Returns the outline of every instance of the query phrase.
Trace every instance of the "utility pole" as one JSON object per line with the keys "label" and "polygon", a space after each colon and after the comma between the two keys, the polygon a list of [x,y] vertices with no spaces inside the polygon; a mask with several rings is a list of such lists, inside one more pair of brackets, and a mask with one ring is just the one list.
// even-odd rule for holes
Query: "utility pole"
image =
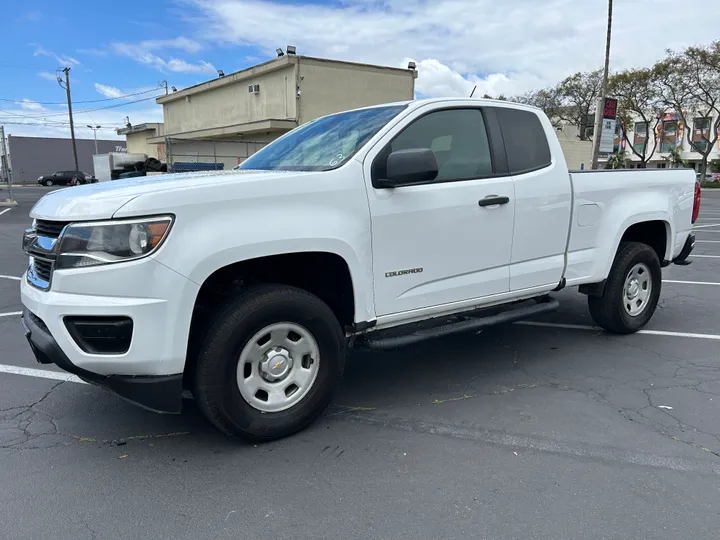
{"label": "utility pole", "polygon": [[61,70],[65,75],[65,86],[63,87],[63,83],[61,77],[58,77],[58,82],[61,87],[65,88],[67,96],[70,126],[75,170],[79,170],[75,137],[72,111],[71,94],[69,78],[70,67],[66,67]]}
{"label": "utility pole", "polygon": [[598,161],[603,118],[603,111],[607,90],[609,74],[610,49],[611,45],[612,20],[613,0],[608,0],[608,19],[606,40],[605,61],[603,77],[600,94],[596,108],[595,121],[593,136],[592,167],[593,171],[598,168]]}
{"label": "utility pole", "polygon": [[8,153],[6,149],[4,126],[0,126],[0,176],[7,181],[8,193],[9,196],[8,201],[13,201],[12,187],[9,170],[8,157]]}
{"label": "utility pole", "polygon": [[99,129],[103,126],[98,125],[96,126],[88,125],[86,126],[92,130],[93,130],[94,135],[95,147],[95,155],[97,155],[98,154],[97,137],[96,133],[98,129]]}

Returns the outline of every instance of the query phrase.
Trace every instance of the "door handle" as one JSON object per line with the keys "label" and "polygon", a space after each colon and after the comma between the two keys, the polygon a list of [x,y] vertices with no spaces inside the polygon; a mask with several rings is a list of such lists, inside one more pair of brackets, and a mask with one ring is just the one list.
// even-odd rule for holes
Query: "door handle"
{"label": "door handle", "polygon": [[510,200],[509,197],[503,196],[490,195],[478,201],[478,205],[482,207],[497,205],[501,205],[509,203]]}

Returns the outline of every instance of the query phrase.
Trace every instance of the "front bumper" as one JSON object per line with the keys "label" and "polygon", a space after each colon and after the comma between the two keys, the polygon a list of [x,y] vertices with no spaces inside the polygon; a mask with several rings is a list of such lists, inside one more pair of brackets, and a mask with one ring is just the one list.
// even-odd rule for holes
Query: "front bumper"
{"label": "front bumper", "polygon": [[[69,270],[54,270],[50,290],[42,290],[30,284],[24,274],[20,284],[21,300],[26,310],[23,319],[28,339],[38,361],[53,364],[88,381],[104,386],[121,396],[152,410],[164,412],[180,412],[182,383],[192,311],[200,287],[183,276],[149,257],[137,261]],[[90,347],[76,336],[68,320],[98,320],[103,319],[132,320],[130,343],[119,349]]]}
{"label": "front bumper", "polygon": [[46,364],[51,363],[89,383],[98,385],[135,404],[150,410],[163,413],[181,413],[183,374],[160,376],[140,376],[100,375],[75,366],[63,351],[43,321],[25,308],[22,315],[21,321],[25,335],[38,362]]}

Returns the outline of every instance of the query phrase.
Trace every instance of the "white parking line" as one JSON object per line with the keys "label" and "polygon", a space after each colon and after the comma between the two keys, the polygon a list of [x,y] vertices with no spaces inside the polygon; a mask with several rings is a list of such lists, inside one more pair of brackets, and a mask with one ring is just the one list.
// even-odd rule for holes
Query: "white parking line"
{"label": "white parking line", "polygon": [[83,384],[87,384],[76,376],[68,373],[61,373],[52,371],[27,368],[9,365],[0,365],[0,373],[4,373],[49,379]]}
{"label": "white parking line", "polygon": [[0,216],[7,212],[8,212],[12,209],[11,208],[7,208],[7,209],[0,211]]}
{"label": "white parking line", "polygon": [[692,256],[691,254],[691,258],[720,258],[720,256],[716,255],[699,255],[693,254]]}
{"label": "white parking line", "polygon": [[720,286],[720,283],[714,282],[706,282],[692,281],[670,280],[662,280],[663,283],[683,284],[696,285],[709,285]]}
{"label": "white parking line", "polygon": [[697,240],[694,242],[699,243],[720,243],[720,241],[704,240]]}
{"label": "white parking line", "polygon": [[700,225],[696,225],[692,228],[695,229],[706,228],[711,227],[715,227],[720,226],[720,223],[716,224],[712,224]]}
{"label": "white parking line", "polygon": [[20,281],[22,279],[19,277],[4,275],[0,275],[0,279],[1,278]]}
{"label": "white parking line", "polygon": [[[652,330],[638,330],[638,334],[654,335],[676,337],[703,339],[720,341],[720,335],[694,333],[676,332]],[[513,323],[517,325],[556,328],[592,331],[603,331],[601,327],[567,324],[530,321],[520,321]]]}
{"label": "white parking line", "polygon": [[0,313],[0,317],[13,316],[18,316],[22,314],[22,312],[9,312],[7,313]]}

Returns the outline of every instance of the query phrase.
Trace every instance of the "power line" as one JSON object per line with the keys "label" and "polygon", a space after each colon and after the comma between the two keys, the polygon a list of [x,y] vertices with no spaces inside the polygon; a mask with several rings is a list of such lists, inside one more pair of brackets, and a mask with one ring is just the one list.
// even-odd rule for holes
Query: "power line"
{"label": "power line", "polygon": [[[159,95],[142,99],[130,101],[109,106],[90,109],[84,109],[73,112],[75,115],[121,107],[137,103],[156,99]],[[15,113],[10,113],[15,117],[19,117],[32,119],[33,118],[42,119],[47,117],[62,116],[67,115],[66,110],[61,112],[53,112],[42,114],[23,115]]]}
{"label": "power line", "polygon": [[[96,103],[126,98],[145,94],[156,91],[161,88],[158,87],[143,91],[129,94],[122,95],[115,97],[93,100],[88,100],[74,101],[74,103]],[[65,105],[67,102],[43,102],[31,100],[16,100],[5,98],[0,98],[0,101],[21,104],[30,103],[28,102],[44,105]]]}
{"label": "power line", "polygon": [[[65,128],[69,128],[69,123],[57,123],[35,122],[10,122],[2,121],[0,124],[5,125],[32,126],[30,127],[48,127]],[[116,127],[107,126],[107,127],[104,126],[99,129],[106,130],[110,130],[115,131],[117,128],[122,126],[124,124],[117,124]],[[77,129],[88,131],[88,128],[82,127],[78,127]]]}

